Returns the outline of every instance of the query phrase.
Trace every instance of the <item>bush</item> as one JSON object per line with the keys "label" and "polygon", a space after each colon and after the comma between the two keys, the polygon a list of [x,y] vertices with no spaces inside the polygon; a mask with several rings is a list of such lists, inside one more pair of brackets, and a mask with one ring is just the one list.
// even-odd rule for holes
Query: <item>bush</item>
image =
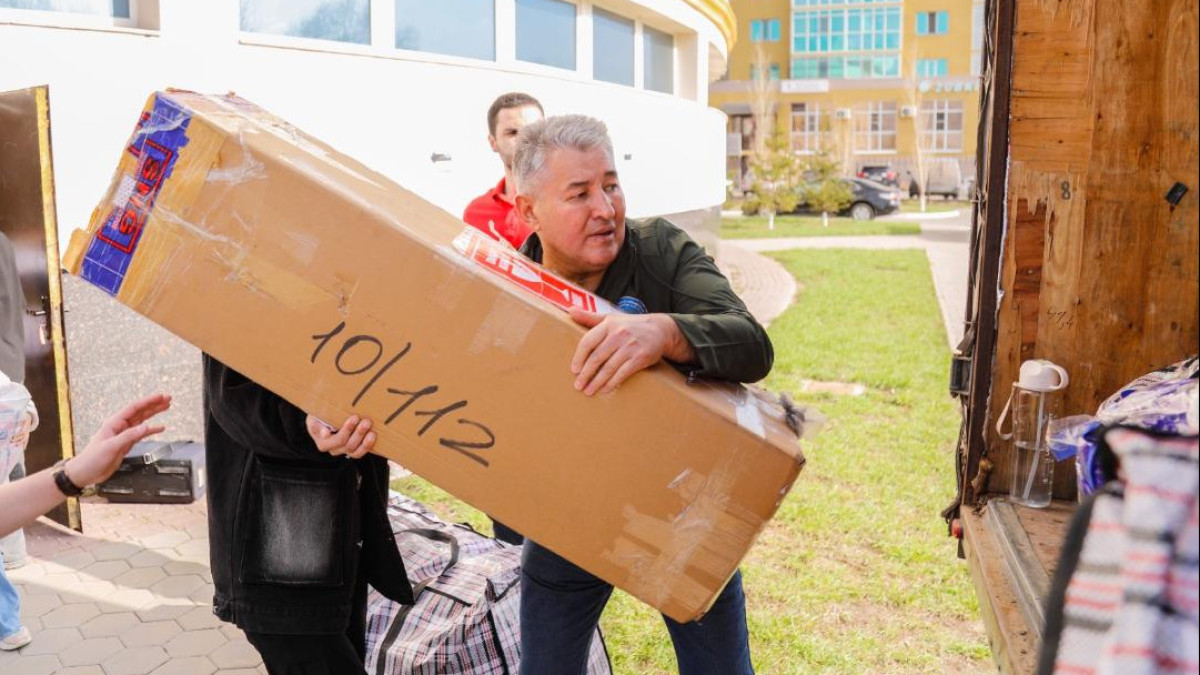
{"label": "bush", "polygon": [[758,215],[761,207],[760,201],[757,196],[751,193],[746,193],[743,197],[741,205],[741,209],[744,216],[754,216]]}

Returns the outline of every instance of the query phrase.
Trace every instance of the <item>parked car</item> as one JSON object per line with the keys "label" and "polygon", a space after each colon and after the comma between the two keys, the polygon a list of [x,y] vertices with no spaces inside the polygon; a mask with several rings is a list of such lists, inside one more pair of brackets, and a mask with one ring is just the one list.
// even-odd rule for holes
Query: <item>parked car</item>
{"label": "parked car", "polygon": [[857,177],[877,182],[887,186],[898,187],[898,175],[896,171],[892,169],[890,165],[884,164],[882,165],[865,165],[858,170]]}
{"label": "parked car", "polygon": [[[841,179],[848,184],[852,194],[852,201],[838,215],[847,216],[855,220],[867,220],[896,211],[900,207],[901,194],[898,188],[888,186],[874,181],[861,178],[854,177]],[[792,213],[814,213],[813,209],[802,201]]]}
{"label": "parked car", "polygon": [[[926,171],[926,182],[925,191],[926,197],[935,196],[941,196],[947,199],[960,199],[967,198],[966,193],[969,189],[964,180],[961,169],[957,160],[948,158],[937,158],[929,160],[930,164]],[[910,197],[915,198],[919,196],[919,182],[913,173],[909,172],[910,179],[908,190]]]}

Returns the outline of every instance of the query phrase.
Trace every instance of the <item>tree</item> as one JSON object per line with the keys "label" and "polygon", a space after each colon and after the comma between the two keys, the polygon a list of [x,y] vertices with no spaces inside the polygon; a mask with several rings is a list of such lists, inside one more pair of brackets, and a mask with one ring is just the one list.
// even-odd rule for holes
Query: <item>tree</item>
{"label": "tree", "polygon": [[755,155],[752,161],[754,180],[752,188],[759,205],[760,212],[766,212],[768,219],[768,229],[774,229],[774,221],[776,213],[793,211],[799,203],[801,196],[799,189],[803,178],[803,167],[801,162],[791,150],[790,140],[782,129],[777,129],[765,142],[763,150]]}
{"label": "tree", "polygon": [[841,178],[841,166],[832,143],[823,142],[819,150],[812,154],[806,163],[806,172],[807,180],[804,185],[803,192],[804,201],[811,209],[821,210],[823,226],[828,227],[828,214],[832,212],[836,213],[847,207],[853,199],[853,194],[847,182]]}
{"label": "tree", "polygon": [[906,55],[908,77],[905,80],[904,91],[905,105],[912,110],[911,120],[913,125],[914,145],[914,158],[916,173],[913,178],[916,182],[920,212],[925,212],[927,207],[928,168],[925,130],[934,122],[928,112],[924,110],[923,102],[924,96],[920,86],[919,59],[919,52],[914,39]]}

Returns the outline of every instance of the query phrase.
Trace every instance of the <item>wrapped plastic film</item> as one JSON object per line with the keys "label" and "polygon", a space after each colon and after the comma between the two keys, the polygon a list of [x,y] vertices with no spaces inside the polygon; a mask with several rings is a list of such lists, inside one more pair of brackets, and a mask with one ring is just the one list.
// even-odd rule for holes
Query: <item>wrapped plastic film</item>
{"label": "wrapped plastic film", "polygon": [[1058,460],[1076,457],[1079,496],[1091,494],[1112,478],[1112,469],[1098,453],[1099,435],[1106,426],[1119,425],[1131,426],[1163,434],[1194,435],[1200,430],[1200,387],[1197,380],[1198,359],[1194,356],[1169,366],[1141,376],[1124,386],[1100,405],[1095,415],[1076,415],[1052,421],[1048,432],[1050,450]]}

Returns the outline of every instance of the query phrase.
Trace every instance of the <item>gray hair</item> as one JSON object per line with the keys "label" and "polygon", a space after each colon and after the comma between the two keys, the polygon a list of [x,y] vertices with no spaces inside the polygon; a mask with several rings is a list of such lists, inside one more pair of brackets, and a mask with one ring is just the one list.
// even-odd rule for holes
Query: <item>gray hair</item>
{"label": "gray hair", "polygon": [[599,120],[584,115],[571,114],[550,117],[523,127],[519,135],[513,162],[513,173],[518,192],[527,194],[543,171],[551,151],[561,149],[573,149],[587,152],[597,147],[603,148],[611,158],[613,154],[612,144],[605,124]]}

